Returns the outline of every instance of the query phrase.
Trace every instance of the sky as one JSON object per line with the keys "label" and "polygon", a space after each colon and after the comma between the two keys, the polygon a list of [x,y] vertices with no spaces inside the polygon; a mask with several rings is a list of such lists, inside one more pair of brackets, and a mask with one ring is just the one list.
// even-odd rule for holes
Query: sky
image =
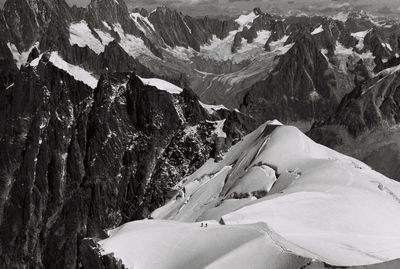
{"label": "sky", "polygon": [[[165,5],[174,9],[178,9],[184,13],[194,16],[213,15],[225,15],[230,16],[248,12],[254,8],[259,7],[265,11],[281,13],[286,13],[291,10],[296,12],[317,13],[325,14],[330,12],[345,11],[354,8],[362,9],[383,15],[396,15],[400,16],[400,0],[125,0],[129,8],[142,7],[151,10],[158,6]],[[86,6],[90,0],[66,0],[71,5],[75,4],[79,6]],[[2,6],[5,0],[0,0]]]}

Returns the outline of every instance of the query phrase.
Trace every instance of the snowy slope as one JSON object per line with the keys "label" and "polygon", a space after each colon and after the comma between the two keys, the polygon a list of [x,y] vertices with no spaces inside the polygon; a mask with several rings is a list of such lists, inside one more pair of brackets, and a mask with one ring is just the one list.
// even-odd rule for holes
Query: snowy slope
{"label": "snowy slope", "polygon": [[281,247],[276,245],[272,237],[264,237],[269,228],[263,223],[248,225],[222,226],[215,222],[208,222],[206,227],[201,227],[201,223],[183,223],[171,221],[155,221],[145,220],[126,224],[110,232],[110,238],[101,242],[104,254],[113,253],[123,260],[125,265],[129,268],[144,268],[148,269],[159,268],[236,268],[244,268],[265,269],[271,258],[279,257],[275,260],[276,268],[296,268],[306,264],[305,259],[289,253],[282,253]]}
{"label": "snowy slope", "polygon": [[141,55],[146,55],[150,57],[154,56],[152,52],[147,48],[142,39],[131,34],[125,33],[124,29],[122,27],[119,23],[113,25],[113,30],[118,34],[120,38],[119,45],[131,56],[135,58]]}
{"label": "snowy slope", "polygon": [[99,54],[104,51],[104,45],[106,45],[113,40],[110,35],[99,30],[96,31],[99,35],[102,40],[100,40],[94,36],[86,21],[83,20],[77,23],[73,23],[69,26],[69,30],[70,34],[69,39],[70,44],[72,45],[76,44],[80,47],[88,47],[96,53]]}
{"label": "snowy slope", "polygon": [[8,42],[7,45],[11,53],[12,54],[17,67],[19,68],[26,63],[30,53],[33,48],[39,46],[39,43],[37,42],[28,50],[27,51],[19,52],[19,51],[16,46],[12,43]]}
{"label": "snowy slope", "polygon": [[259,16],[254,13],[255,12],[251,12],[248,14],[243,14],[238,17],[238,18],[234,21],[240,25],[240,27],[239,31],[240,31],[245,27],[246,27],[250,28],[253,23],[253,21]]}
{"label": "snowy slope", "polygon": [[215,114],[217,111],[222,110],[228,110],[225,106],[221,105],[212,105],[206,104],[200,101],[199,100],[199,104],[210,114]]}
{"label": "snowy slope", "polygon": [[143,78],[139,77],[140,79],[143,83],[145,85],[153,86],[159,89],[160,90],[168,92],[172,94],[180,94],[183,90],[183,89],[167,81],[161,79],[155,78]]}
{"label": "snowy slope", "polygon": [[[400,184],[391,180],[372,170],[363,163],[315,143],[294,127],[284,126],[275,121],[263,125],[231,148],[219,163],[211,159],[199,169],[176,186],[182,192],[164,206],[152,213],[152,218],[161,220],[133,222],[111,231],[110,238],[99,242],[105,253],[113,253],[130,268],[204,268],[206,263],[210,268],[301,268],[305,259],[310,263],[321,261],[336,266],[370,265],[400,258]],[[206,229],[198,221],[207,222],[212,220]],[[158,254],[156,259],[150,254],[141,249]],[[219,220],[223,225],[218,225],[214,220]]]}
{"label": "snowy slope", "polygon": [[[77,80],[82,82],[94,89],[95,88],[97,87],[98,81],[96,77],[95,77],[90,73],[84,69],[80,67],[69,63],[64,60],[59,56],[58,52],[52,52],[49,61],[55,66],[60,69],[65,71],[72,76]],[[38,63],[39,58],[32,61],[31,65],[33,66]]]}
{"label": "snowy slope", "polygon": [[364,47],[364,40],[366,36],[370,31],[371,30],[367,30],[365,31],[358,32],[354,33],[351,33],[351,36],[355,37],[358,41],[358,45],[357,43],[356,48],[360,49],[361,51]]}

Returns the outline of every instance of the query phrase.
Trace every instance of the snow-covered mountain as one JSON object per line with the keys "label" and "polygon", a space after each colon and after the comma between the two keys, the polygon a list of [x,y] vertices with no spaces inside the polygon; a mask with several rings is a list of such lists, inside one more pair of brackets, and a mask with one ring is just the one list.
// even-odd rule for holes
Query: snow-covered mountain
{"label": "snow-covered mountain", "polygon": [[[267,268],[276,269],[313,268],[344,268],[371,265],[399,259],[400,184],[372,170],[364,163],[336,152],[314,142],[294,127],[280,125],[275,121],[263,125],[227,151],[220,162],[210,159],[199,169],[176,185],[177,193],[168,203],[151,214],[151,219],[128,223],[107,232],[109,237],[98,242],[102,254],[112,254],[128,268]],[[372,268],[397,268],[399,261],[389,266]]]}
{"label": "snow-covered mountain", "polygon": [[[340,13],[334,16],[284,16],[256,9],[246,14],[232,18],[192,17],[163,6],[150,11],[138,8],[129,10],[123,0],[92,0],[86,8],[69,7],[64,0],[7,0],[0,14],[0,268],[98,268],[151,267],[186,268],[190,267],[231,268],[235,263],[238,268],[328,268],[356,266],[360,268],[398,268],[397,222],[399,185],[374,170],[394,179],[400,179],[400,89],[399,85],[400,63],[399,25],[397,20],[376,17],[366,12]],[[371,166],[312,142],[299,129],[317,142],[359,159]],[[274,119],[289,125],[279,126]]]}

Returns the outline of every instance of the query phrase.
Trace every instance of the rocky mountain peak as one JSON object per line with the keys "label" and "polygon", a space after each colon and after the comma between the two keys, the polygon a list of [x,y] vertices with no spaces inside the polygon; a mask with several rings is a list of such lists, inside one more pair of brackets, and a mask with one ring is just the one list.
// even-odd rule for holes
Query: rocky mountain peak
{"label": "rocky mountain peak", "polygon": [[4,17],[13,43],[20,49],[28,49],[34,42],[38,40],[40,36],[46,29],[51,21],[63,21],[63,22],[71,20],[71,16],[69,7],[64,0],[56,0],[52,1],[48,0],[7,0],[4,6]]}
{"label": "rocky mountain peak", "polygon": [[260,15],[264,14],[260,8],[258,7],[257,7],[253,9],[254,14],[258,16],[259,15]]}
{"label": "rocky mountain peak", "polygon": [[364,39],[364,50],[370,50],[376,58],[375,57],[375,61],[378,65],[379,64],[381,63],[382,59],[387,59],[391,57],[391,56],[394,52],[390,44],[386,42],[385,38],[382,33],[377,27],[373,27],[366,35]]}
{"label": "rocky mountain peak", "polygon": [[103,20],[109,23],[117,23],[121,21],[121,19],[126,19],[129,15],[128,9],[124,1],[118,0],[92,0],[88,7],[88,12],[98,20]]}
{"label": "rocky mountain peak", "polygon": [[131,11],[134,13],[138,13],[144,17],[148,17],[149,15],[149,14],[148,10],[147,10],[143,8],[135,8]]}

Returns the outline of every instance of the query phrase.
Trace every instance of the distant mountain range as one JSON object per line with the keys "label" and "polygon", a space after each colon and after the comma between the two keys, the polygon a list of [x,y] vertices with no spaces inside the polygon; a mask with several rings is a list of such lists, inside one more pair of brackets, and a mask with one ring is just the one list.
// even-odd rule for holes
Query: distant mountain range
{"label": "distant mountain range", "polygon": [[[139,7],[152,10],[159,6],[165,5],[173,9],[178,9],[184,13],[194,16],[236,16],[250,12],[254,8],[259,7],[263,9],[272,12],[283,14],[293,13],[293,14],[302,12],[311,15],[329,15],[343,11],[350,11],[365,10],[376,15],[393,16],[400,14],[400,3],[395,0],[380,0],[382,1],[368,0],[351,1],[341,0],[313,0],[281,1],[233,0],[235,1],[222,0],[217,0],[213,1],[203,0],[196,1],[174,0],[127,0],[126,4],[131,9]],[[82,7],[86,7],[90,2],[90,0],[65,0],[70,6],[75,5]],[[4,6],[5,0],[0,0],[0,6]]]}

